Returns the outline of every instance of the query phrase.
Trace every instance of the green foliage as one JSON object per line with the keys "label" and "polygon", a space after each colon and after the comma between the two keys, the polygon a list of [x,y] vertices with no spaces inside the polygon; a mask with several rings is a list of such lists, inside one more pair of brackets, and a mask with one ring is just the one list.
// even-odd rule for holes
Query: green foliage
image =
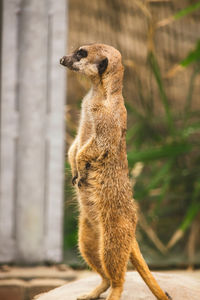
{"label": "green foliage", "polygon": [[150,67],[152,71],[154,76],[159,90],[160,96],[160,100],[161,100],[165,110],[166,118],[166,119],[168,123],[168,127],[171,133],[173,134],[174,132],[174,127],[172,118],[172,114],[170,110],[169,104],[162,80],[162,79],[159,66],[155,56],[152,51],[151,53],[150,51],[148,59],[150,64]]}
{"label": "green foliage", "polygon": [[66,174],[65,179],[65,196],[66,202],[64,208],[64,217],[65,215],[64,222],[64,248],[67,249],[72,249],[76,247],[77,247],[77,201],[78,200],[74,199],[73,190],[71,182],[71,174],[70,167],[68,162],[66,162],[65,165]]}
{"label": "green foliage", "polygon": [[[148,56],[148,65],[153,75],[159,94],[159,99],[164,111],[164,117],[151,113],[151,115],[147,112],[142,113],[137,112],[136,108],[133,109],[130,104],[127,106],[129,114],[135,119],[135,125],[130,128],[127,133],[128,153],[129,166],[132,171],[137,167],[137,162],[143,165],[142,171],[137,178],[134,190],[134,196],[148,216],[149,225],[153,227],[156,232],[162,236],[164,235],[164,224],[167,223],[168,229],[168,233],[165,237],[163,242],[168,242],[174,232],[181,231],[181,235],[172,242],[173,246],[184,234],[191,225],[200,212],[200,154],[199,147],[200,123],[199,121],[200,111],[196,111],[196,118],[191,109],[191,104],[193,93],[193,86],[196,78],[200,71],[200,66],[199,62],[200,54],[200,41],[181,63],[179,64],[185,68],[191,64],[193,71],[185,101],[185,106],[181,114],[173,111],[169,101],[156,56],[154,53],[150,52]],[[173,222],[169,222],[169,216],[173,217]],[[142,102],[149,100],[143,98]]]}
{"label": "green foliage", "polygon": [[131,167],[134,163],[139,162],[151,162],[151,161],[160,159],[165,158],[169,158],[176,157],[185,153],[186,153],[190,152],[193,145],[192,145],[186,141],[174,142],[173,140],[173,142],[169,144],[165,143],[164,144],[160,146],[156,146],[152,148],[148,148],[144,150],[142,149],[137,151],[129,152],[128,155],[129,164]]}
{"label": "green foliage", "polygon": [[196,181],[195,184],[193,192],[191,199],[191,203],[186,212],[186,215],[181,225],[180,224],[180,228],[183,232],[184,231],[189,227],[196,216],[200,210],[200,202],[198,198],[200,197],[200,181]]}
{"label": "green foliage", "polygon": [[198,40],[196,44],[196,45],[195,49],[190,52],[184,60],[180,63],[182,65],[180,66],[186,67],[192,63],[200,63],[200,40]]}
{"label": "green foliage", "polygon": [[197,10],[200,8],[200,1],[198,1],[198,2],[187,7],[179,11],[174,15],[174,19],[177,20]]}

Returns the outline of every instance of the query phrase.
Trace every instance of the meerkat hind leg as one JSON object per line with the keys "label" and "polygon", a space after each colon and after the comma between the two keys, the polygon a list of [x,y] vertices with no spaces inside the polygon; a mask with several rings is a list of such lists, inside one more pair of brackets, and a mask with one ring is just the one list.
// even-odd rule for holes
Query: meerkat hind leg
{"label": "meerkat hind leg", "polygon": [[[102,259],[104,268],[106,273],[110,280],[111,286],[110,292],[106,299],[107,300],[119,300],[122,292],[125,279],[125,275],[128,261],[129,260],[131,243],[130,239],[131,235],[128,230],[124,233],[118,222],[118,226],[111,226],[111,230],[105,226],[104,231],[103,243],[102,248]],[[114,240],[114,245],[113,243]]]}
{"label": "meerkat hind leg", "polygon": [[102,279],[102,281],[100,285],[99,285],[92,291],[88,294],[82,295],[78,297],[77,296],[77,300],[87,300],[98,299],[102,293],[106,291],[109,287],[110,285],[107,279]]}
{"label": "meerkat hind leg", "polygon": [[88,219],[87,219],[83,217],[80,218],[79,231],[79,245],[80,251],[82,255],[90,267],[100,275],[102,279],[102,281],[94,290],[87,294],[79,296],[76,300],[90,300],[99,298],[100,295],[108,289],[110,285],[110,281],[109,280],[106,276],[102,267],[102,266],[99,255],[99,241],[97,234],[88,220]]}

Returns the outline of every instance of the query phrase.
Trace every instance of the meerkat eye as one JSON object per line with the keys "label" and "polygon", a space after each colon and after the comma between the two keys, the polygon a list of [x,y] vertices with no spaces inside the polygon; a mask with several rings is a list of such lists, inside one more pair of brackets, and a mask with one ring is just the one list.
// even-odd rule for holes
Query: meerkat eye
{"label": "meerkat eye", "polygon": [[88,55],[88,53],[85,49],[81,49],[76,52],[76,57],[78,61],[82,59],[83,58],[87,57]]}

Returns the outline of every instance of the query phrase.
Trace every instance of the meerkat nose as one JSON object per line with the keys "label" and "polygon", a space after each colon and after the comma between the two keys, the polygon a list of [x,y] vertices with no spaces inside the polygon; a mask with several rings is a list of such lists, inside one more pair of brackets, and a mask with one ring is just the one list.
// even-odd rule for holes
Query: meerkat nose
{"label": "meerkat nose", "polygon": [[62,64],[63,66],[65,59],[65,57],[62,57],[60,60],[60,64]]}

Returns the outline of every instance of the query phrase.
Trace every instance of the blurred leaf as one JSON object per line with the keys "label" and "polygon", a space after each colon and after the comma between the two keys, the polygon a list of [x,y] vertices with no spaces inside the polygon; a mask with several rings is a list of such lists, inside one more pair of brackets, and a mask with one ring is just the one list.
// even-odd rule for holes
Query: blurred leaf
{"label": "blurred leaf", "polygon": [[174,135],[174,127],[173,123],[172,114],[170,110],[169,104],[165,91],[161,75],[159,66],[156,58],[152,51],[151,53],[150,51],[148,58],[150,63],[150,65],[156,80],[160,94],[163,106],[164,106],[166,117],[168,122],[169,128],[171,134]]}
{"label": "blurred leaf", "polygon": [[187,7],[181,10],[174,15],[174,19],[177,20],[197,10],[200,8],[200,1],[198,1],[198,2]]}
{"label": "blurred leaf", "polygon": [[65,161],[65,169],[68,170],[70,169],[70,165],[68,161]]}
{"label": "blurred leaf", "polygon": [[141,161],[142,162],[146,162],[154,160],[157,160],[165,158],[172,158],[181,155],[190,151],[191,151],[192,147],[193,147],[190,143],[184,142],[179,142],[181,143],[177,143],[167,144],[160,147],[138,151],[133,151],[128,153],[128,160],[130,164],[131,165],[132,165],[137,162]]}
{"label": "blurred leaf", "polygon": [[191,105],[193,96],[194,86],[195,80],[200,71],[200,64],[196,65],[198,66],[195,66],[194,70],[190,78],[188,93],[186,98],[184,110],[184,119],[183,128],[187,126],[184,125],[186,125],[189,117],[191,113]]}
{"label": "blurred leaf", "polygon": [[168,250],[162,242],[158,237],[156,233],[153,229],[148,223],[145,217],[142,213],[143,212],[139,211],[139,224],[144,231],[154,244],[159,251],[163,254],[166,254]]}
{"label": "blurred leaf", "polygon": [[138,123],[132,127],[131,128],[127,130],[126,138],[127,142],[131,141],[136,133],[137,133],[141,126],[141,125],[142,124]]}
{"label": "blurred leaf", "polygon": [[65,233],[64,240],[64,247],[69,248],[71,248],[76,247],[77,243],[77,238],[78,240],[77,234],[78,233],[73,231],[69,232],[69,230],[66,235]]}
{"label": "blurred leaf", "polygon": [[185,59],[181,61],[180,65],[183,67],[187,67],[189,65],[194,62],[200,61],[200,40],[198,40],[196,44],[196,45],[195,49],[190,52],[189,53]]}
{"label": "blurred leaf", "polygon": [[134,116],[140,119],[144,119],[145,117],[136,109],[129,103],[127,102],[125,102],[125,106],[128,112],[134,113],[133,114]]}
{"label": "blurred leaf", "polygon": [[169,171],[172,165],[173,160],[170,160],[166,162],[155,175],[148,186],[148,189],[153,189],[157,187],[160,183],[164,176],[165,177],[166,175]]}
{"label": "blurred leaf", "polygon": [[186,212],[186,215],[182,223],[178,229],[175,232],[169,242],[167,247],[170,248],[174,246],[184,235],[184,234],[188,228],[192,223],[194,220],[196,216],[200,211],[200,201],[198,201],[198,199],[200,195],[200,181],[198,181],[195,186],[192,197],[191,201],[192,201],[191,205],[189,207]]}
{"label": "blurred leaf", "polygon": [[168,174],[165,176],[165,180],[161,188],[160,193],[156,199],[156,205],[154,211],[154,215],[157,215],[159,212],[160,206],[163,200],[165,199],[166,195],[167,192],[169,187],[171,178],[170,174]]}
{"label": "blurred leaf", "polygon": [[165,26],[170,24],[175,21],[180,19],[185,16],[193,12],[194,12],[200,8],[200,1],[198,1],[198,2],[187,7],[177,12],[176,14],[169,17],[163,19],[158,22],[157,22],[156,26],[157,28]]}
{"label": "blurred leaf", "polygon": [[136,191],[135,192],[135,197],[136,199],[140,199],[149,194],[149,192],[153,189],[154,189],[160,185],[164,177],[166,177],[166,176],[170,169],[172,165],[172,160],[169,161],[167,161],[156,173],[155,171],[153,177],[150,181],[150,182],[144,190]]}
{"label": "blurred leaf", "polygon": [[199,122],[197,123],[196,123],[189,125],[184,129],[181,132],[180,130],[180,135],[181,135],[185,138],[186,138],[195,133],[200,132],[200,122]]}
{"label": "blurred leaf", "polygon": [[178,241],[184,236],[184,232],[180,229],[177,229],[179,230],[175,230],[177,231],[175,232],[167,245],[168,250],[169,249],[173,247],[177,242]]}
{"label": "blurred leaf", "polygon": [[190,207],[188,208],[187,213],[185,217],[183,222],[180,227],[181,230],[184,231],[189,227],[199,211],[200,211],[200,202],[198,203],[192,203]]}

